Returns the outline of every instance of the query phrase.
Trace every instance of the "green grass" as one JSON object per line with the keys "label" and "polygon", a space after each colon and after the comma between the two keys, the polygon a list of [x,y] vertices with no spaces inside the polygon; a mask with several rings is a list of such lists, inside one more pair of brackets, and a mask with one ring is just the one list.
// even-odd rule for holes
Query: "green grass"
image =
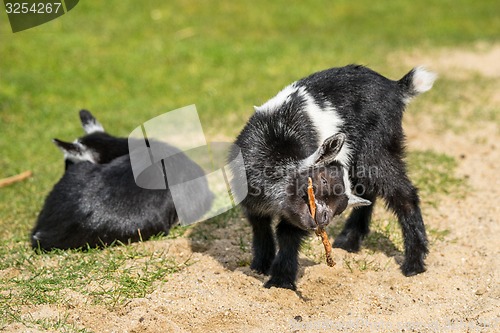
{"label": "green grass", "polygon": [[54,332],[75,333],[88,333],[93,332],[85,328],[80,328],[76,325],[68,321],[69,314],[66,312],[59,315],[55,318],[35,318],[30,314],[23,316],[13,316],[12,319],[19,323],[23,323],[25,328],[46,331]]}
{"label": "green grass", "polygon": [[379,271],[385,269],[390,263],[391,259],[388,260],[383,264],[374,259],[370,255],[366,255],[363,257],[354,257],[348,258],[348,256],[344,257],[343,264],[351,273],[355,271]]}
{"label": "green grass", "polygon": [[[62,156],[49,140],[55,137],[71,141],[82,134],[77,114],[80,108],[90,109],[111,133],[124,136],[141,123],[164,112],[195,103],[209,139],[234,137],[252,112],[252,105],[262,103],[287,84],[314,71],[355,62],[367,65],[392,78],[398,78],[408,70],[405,64],[388,62],[388,55],[417,49],[423,52],[439,47],[467,47],[479,41],[490,43],[498,42],[500,2],[492,0],[478,1],[406,1],[392,0],[381,2],[344,0],[327,3],[317,0],[294,3],[282,1],[197,2],[187,1],[146,2],[114,1],[82,1],[69,13],[47,24],[16,34],[11,33],[5,13],[0,14],[0,179],[30,169],[34,175],[31,179],[0,190],[0,326],[10,322],[27,322],[31,327],[75,331],[62,317],[56,321],[46,322],[17,316],[20,305],[65,304],[63,290],[74,290],[87,296],[90,302],[112,306],[142,296],[179,269],[179,264],[139,246],[115,247],[104,250],[54,252],[36,256],[28,247],[28,236],[45,197],[63,172]],[[454,168],[455,163],[450,157],[430,152],[414,152],[409,158],[412,177],[420,188],[425,205],[432,203],[437,195],[455,193],[460,183],[447,168]],[[480,87],[470,93],[463,93],[463,82],[441,79],[434,90],[412,103],[411,112],[427,112],[436,104],[447,111],[442,115],[436,114],[440,122],[458,118],[464,101],[475,96]],[[178,227],[166,238],[189,237],[192,241],[207,244],[218,237],[213,232],[227,226],[227,219],[241,215],[238,209],[193,227]],[[382,225],[372,236],[373,244],[386,238],[397,243],[392,227]],[[474,102],[472,111],[495,121],[497,111]],[[240,251],[249,251],[247,230],[238,230]],[[486,87],[490,82],[478,78],[465,84],[471,90],[477,83]],[[90,281],[102,281],[105,289],[93,288]]]}
{"label": "green grass", "polygon": [[129,299],[144,297],[153,291],[156,284],[166,280],[172,274],[189,265],[188,261],[179,263],[164,252],[168,250],[158,251],[149,250],[140,243],[129,246],[111,247],[104,250],[91,249],[85,252],[77,251],[54,251],[47,253],[37,254],[25,244],[19,243],[13,244],[9,242],[3,241],[0,247],[0,255],[2,259],[0,266],[0,325],[13,321],[30,322],[30,318],[20,318],[21,307],[49,304],[57,304],[66,306],[72,303],[72,295],[76,293],[86,300],[81,302],[112,307],[126,303]]}
{"label": "green grass", "polygon": [[425,204],[435,206],[437,205],[436,200],[437,195],[452,195],[456,197],[464,197],[466,190],[466,183],[465,179],[457,177],[455,173],[457,162],[453,157],[443,154],[430,151],[414,151],[409,154],[407,161],[409,167],[410,177],[419,190],[420,196]]}

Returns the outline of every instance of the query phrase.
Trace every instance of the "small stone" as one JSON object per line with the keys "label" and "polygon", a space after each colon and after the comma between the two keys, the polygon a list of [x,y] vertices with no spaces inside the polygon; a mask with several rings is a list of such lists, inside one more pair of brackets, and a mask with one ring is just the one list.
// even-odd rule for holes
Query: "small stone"
{"label": "small stone", "polygon": [[475,295],[479,295],[478,296],[482,295],[486,293],[486,289],[484,288],[479,288],[475,291]]}

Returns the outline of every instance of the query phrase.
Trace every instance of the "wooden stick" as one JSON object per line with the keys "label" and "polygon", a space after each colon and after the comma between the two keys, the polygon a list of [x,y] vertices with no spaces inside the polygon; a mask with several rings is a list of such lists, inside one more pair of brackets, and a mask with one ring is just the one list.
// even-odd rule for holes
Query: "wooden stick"
{"label": "wooden stick", "polygon": [[0,179],[0,188],[3,187],[5,187],[14,183],[19,182],[28,178],[32,176],[32,172],[28,170],[28,171],[23,172],[20,174],[6,178],[2,179]]}
{"label": "wooden stick", "polygon": [[[333,259],[331,254],[332,250],[332,247],[325,229],[318,225],[315,231],[317,236],[321,237],[325,250],[326,258],[326,262],[329,267],[335,266],[335,263]],[[308,177],[308,186],[307,190],[309,202],[310,209],[313,220],[315,220],[316,210],[316,206],[314,192],[312,184],[312,180],[311,177]]]}

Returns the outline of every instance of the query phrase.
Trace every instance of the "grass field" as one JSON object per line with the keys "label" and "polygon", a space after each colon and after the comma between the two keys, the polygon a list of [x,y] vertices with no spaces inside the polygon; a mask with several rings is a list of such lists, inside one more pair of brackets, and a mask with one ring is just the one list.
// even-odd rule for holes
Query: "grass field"
{"label": "grass field", "polygon": [[[196,104],[208,138],[232,140],[252,112],[252,106],[261,104],[287,84],[316,70],[353,63],[365,64],[391,78],[399,78],[409,70],[406,64],[388,61],[389,54],[458,46],[467,47],[479,42],[493,43],[500,41],[500,2],[492,0],[400,1],[311,1],[296,3],[285,1],[198,2],[188,1],[113,1],[81,1],[75,9],[57,20],[23,32],[12,34],[5,13],[0,13],[0,179],[31,169],[34,175],[30,180],[0,189],[0,273],[0,319],[0,326],[19,321],[39,329],[78,330],[64,322],[47,322],[19,317],[19,309],[25,305],[65,303],[58,295],[61,289],[84,290],[94,302],[111,306],[148,293],[154,284],[190,263],[169,261],[157,252],[135,247],[119,247],[85,253],[73,251],[35,255],[28,246],[28,236],[44,198],[63,172],[62,155],[49,140],[55,137],[69,141],[82,134],[77,113],[82,107],[91,110],[111,133],[124,136],[144,121],[168,111],[190,104]],[[454,192],[464,181],[449,175],[456,163],[452,157],[429,151],[412,151],[409,156],[414,180],[424,192],[429,205],[435,196]],[[423,102],[416,101],[407,112],[418,112],[433,104],[444,105],[439,123],[446,127],[446,120],[454,117],[457,107],[454,95],[458,83],[443,79]],[[226,218],[239,214],[233,211],[207,224],[206,233],[210,233],[210,225],[222,226]],[[389,237],[399,229],[381,225],[379,233]],[[489,83],[485,78],[478,78],[467,85],[480,87]],[[495,110],[481,109],[483,118],[495,119]],[[7,272],[13,268],[22,270],[21,276],[12,277]],[[90,281],[98,281],[106,287],[89,286]],[[176,237],[183,237],[186,228],[176,230]]]}

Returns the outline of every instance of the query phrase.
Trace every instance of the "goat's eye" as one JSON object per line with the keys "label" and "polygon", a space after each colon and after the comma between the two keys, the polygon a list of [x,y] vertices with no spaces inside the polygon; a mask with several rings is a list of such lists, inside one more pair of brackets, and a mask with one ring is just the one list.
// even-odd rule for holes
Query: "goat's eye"
{"label": "goat's eye", "polygon": [[328,186],[328,182],[322,175],[321,177],[321,184],[324,186]]}

